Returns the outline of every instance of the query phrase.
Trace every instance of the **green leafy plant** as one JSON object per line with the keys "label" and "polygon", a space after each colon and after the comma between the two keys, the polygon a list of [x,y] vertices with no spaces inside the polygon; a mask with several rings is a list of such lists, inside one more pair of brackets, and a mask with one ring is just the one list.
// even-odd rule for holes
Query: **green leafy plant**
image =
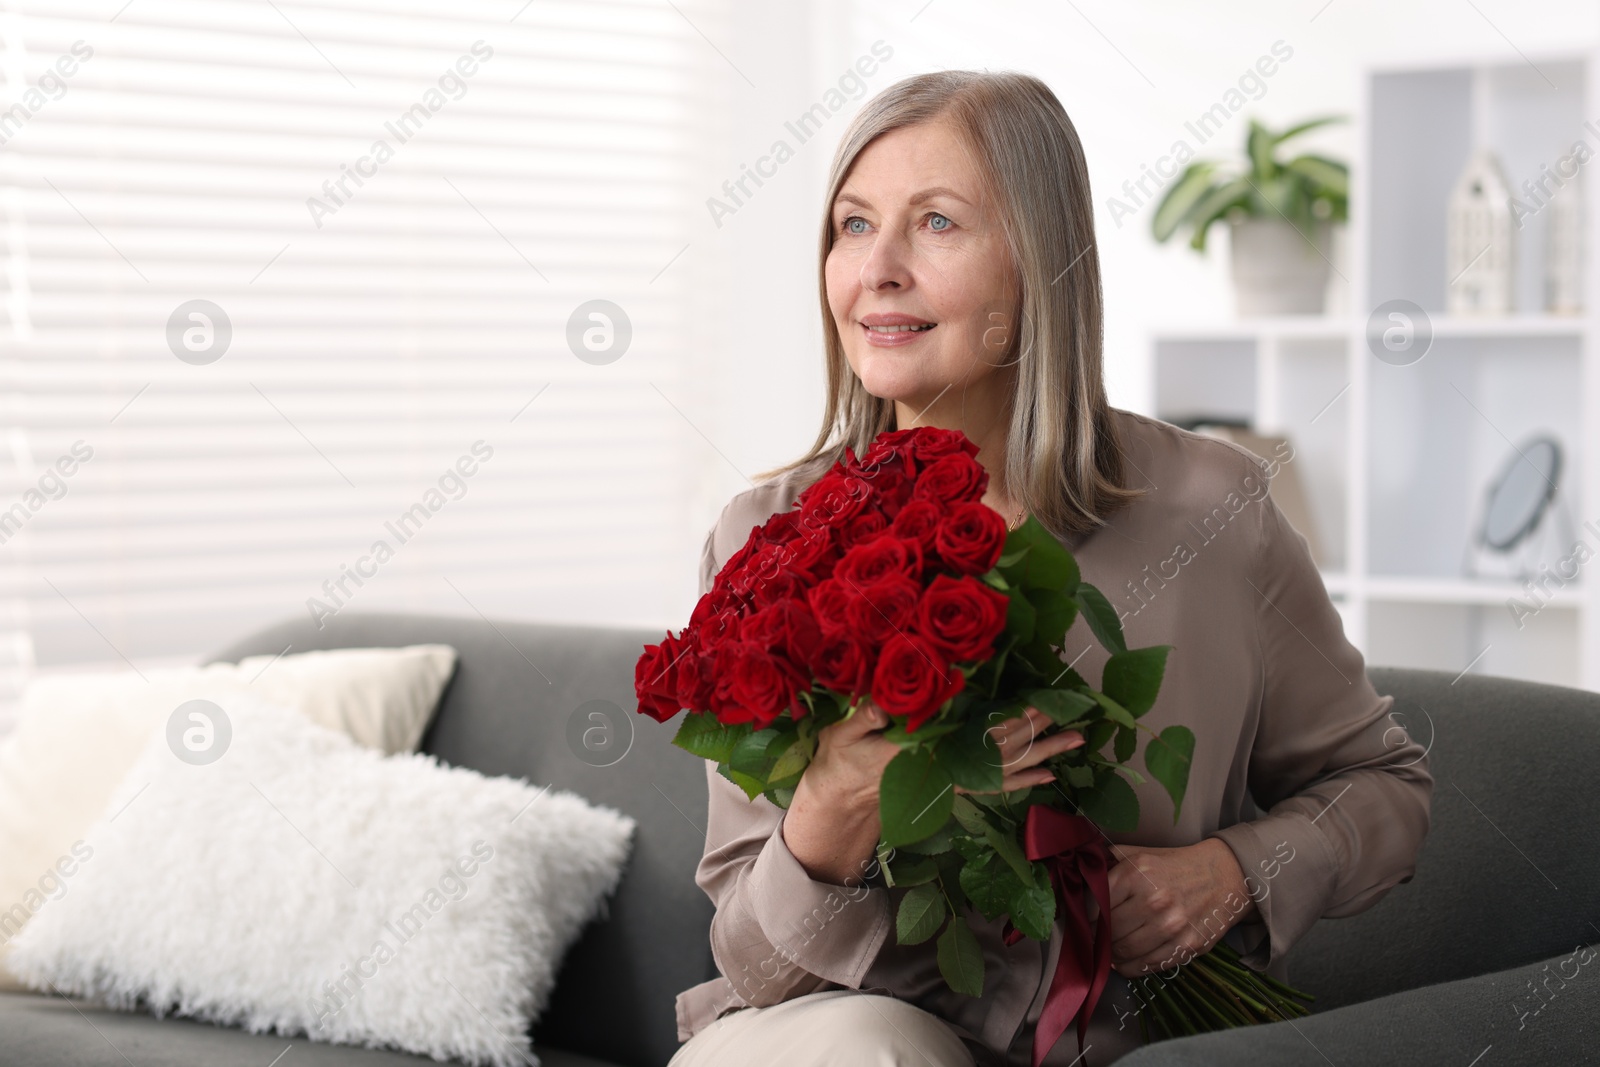
{"label": "green leafy plant", "polygon": [[1322,221],[1345,221],[1348,217],[1348,168],[1344,163],[1310,152],[1283,161],[1278,150],[1289,140],[1328,124],[1343,121],[1339,115],[1310,120],[1275,133],[1252,119],[1249,124],[1243,164],[1195,159],[1166,191],[1151,220],[1152,234],[1158,242],[1166,242],[1181,226],[1191,228],[1190,247],[1204,253],[1208,231],[1214,223],[1245,218],[1282,218],[1304,234]]}

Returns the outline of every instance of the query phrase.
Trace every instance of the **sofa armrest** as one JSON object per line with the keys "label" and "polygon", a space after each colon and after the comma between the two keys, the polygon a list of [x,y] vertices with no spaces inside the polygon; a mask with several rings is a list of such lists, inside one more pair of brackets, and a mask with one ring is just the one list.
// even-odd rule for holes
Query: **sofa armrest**
{"label": "sofa armrest", "polygon": [[1492,1045],[1492,1054],[1481,1062],[1532,1067],[1589,1062],[1600,1042],[1600,948],[1576,946],[1573,951],[1543,961],[1485,975],[1422,987],[1312,1015],[1300,1020],[1213,1033],[1151,1044],[1117,1061],[1127,1067],[1323,1067],[1329,1064],[1383,1063],[1448,1064],[1467,1067]]}

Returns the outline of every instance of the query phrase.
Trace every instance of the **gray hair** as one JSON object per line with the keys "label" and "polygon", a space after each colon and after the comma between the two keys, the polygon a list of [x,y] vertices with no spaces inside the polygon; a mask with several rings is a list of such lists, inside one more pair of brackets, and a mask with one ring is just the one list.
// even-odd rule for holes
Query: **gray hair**
{"label": "gray hair", "polygon": [[896,427],[894,402],[871,395],[850,367],[826,296],[826,261],[833,245],[832,205],[858,155],[876,137],[895,129],[938,120],[949,121],[971,150],[1000,217],[1020,288],[1021,329],[1013,330],[1002,367],[1014,367],[1003,481],[1007,495],[1058,537],[1090,532],[1145,490],[1122,486],[1123,456],[1104,388],[1102,368],[1102,298],[1088,172],[1076,129],[1053,92],[1037,77],[1011,72],[942,71],[906,78],[870,99],[848,127],[831,163],[820,245],[819,279],[828,385],[821,430],[803,457],[759,476],[763,480],[807,467],[808,482],[822,475],[849,447],[860,456],[879,433]]}

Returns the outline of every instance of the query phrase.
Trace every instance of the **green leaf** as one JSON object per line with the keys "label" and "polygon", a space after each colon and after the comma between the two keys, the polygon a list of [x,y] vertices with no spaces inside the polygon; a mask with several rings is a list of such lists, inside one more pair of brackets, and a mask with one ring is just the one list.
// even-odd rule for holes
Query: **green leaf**
{"label": "green leaf", "polygon": [[1075,751],[1086,754],[1099,752],[1112,737],[1117,727],[1115,723],[1106,719],[1102,719],[1093,723],[1083,731],[1087,743]]}
{"label": "green leaf", "polygon": [[1035,519],[1030,516],[1022,525],[1008,535],[1002,554],[1020,553],[1016,563],[1005,569],[1006,575],[1012,582],[1025,588],[1072,588],[1079,582],[1079,573],[1077,565],[1070,553]]}
{"label": "green leaf", "polygon": [[901,851],[922,856],[933,856],[948,852],[953,848],[950,831],[946,828],[926,838],[902,847]]}
{"label": "green leaf", "polygon": [[[911,859],[902,858],[888,865],[888,880],[890,885],[910,887],[919,886],[932,881],[938,877],[938,867],[933,858],[919,856]],[[914,855],[907,852],[907,856]]]}
{"label": "green leaf", "polygon": [[992,919],[1007,911],[1012,895],[1023,886],[1014,873],[1007,865],[995,860],[992,853],[985,856],[982,863],[969,863],[961,869],[959,880],[961,887],[974,907],[987,919]]}
{"label": "green leaf", "polygon": [[1118,614],[1103,594],[1095,586],[1081,582],[1074,589],[1073,598],[1098,641],[1112,653],[1125,652],[1126,647]]}
{"label": "green leaf", "polygon": [[1090,788],[1094,785],[1095,775],[1092,768],[1083,764],[1066,763],[1061,766],[1061,771],[1065,776],[1069,785],[1076,790],[1082,790]]}
{"label": "green leaf", "polygon": [[781,751],[769,774],[769,780],[776,781],[800,774],[808,767],[811,757],[809,747],[796,735],[792,741]]}
{"label": "green leaf", "polygon": [[1136,718],[1141,716],[1153,706],[1163,679],[1165,664],[1172,645],[1161,645],[1115,653],[1107,661],[1102,676],[1102,690]]}
{"label": "green leaf", "polygon": [[888,727],[880,732],[883,737],[894,742],[901,747],[915,746],[919,748],[928,748],[931,742],[959,728],[963,722],[965,717],[956,705],[954,714],[942,715],[936,719],[924,722],[915,732],[907,732],[905,719],[894,719]]}
{"label": "green leaf", "polygon": [[954,915],[937,941],[937,960],[941,973],[952,990],[974,997],[982,997],[984,984],[984,962],[976,936],[960,915]]}
{"label": "green leaf", "polygon": [[1082,812],[1108,833],[1130,833],[1137,829],[1139,820],[1139,803],[1132,786],[1116,772],[1108,772],[1097,777],[1096,787],[1079,792],[1078,801]]}
{"label": "green leaf", "polygon": [[787,810],[792,802],[795,791],[793,787],[768,787],[763,793],[774,805]]}
{"label": "green leaf", "polygon": [[[990,824],[983,811],[979,806],[966,796],[956,795],[952,805],[951,812],[959,825],[970,834],[982,836]],[[957,839],[958,849],[961,842]]]}
{"label": "green leaf", "polygon": [[1171,185],[1158,206],[1151,223],[1152,234],[1157,242],[1166,242],[1187,218],[1191,211],[1213,185],[1213,178],[1216,168],[1214,163],[1202,160],[1189,164],[1177,181]]}
{"label": "green leaf", "polygon": [[961,724],[960,728],[941,740],[935,750],[935,756],[954,784],[964,789],[979,792],[997,792],[1002,785],[1003,773],[1000,754],[985,717],[974,717]]}
{"label": "green leaf", "polygon": [[1008,909],[1012,924],[1026,936],[1039,941],[1049,941],[1055,916],[1056,902],[1054,889],[1040,864],[1036,884],[1019,886],[1011,895]]}
{"label": "green leaf", "polygon": [[1027,590],[1026,595],[1035,609],[1036,618],[1033,635],[1033,640],[1060,647],[1065,634],[1077,615],[1078,609],[1072,598],[1059,588]]}
{"label": "green leaf", "polygon": [[897,943],[909,945],[922,943],[930,938],[938,931],[946,916],[946,908],[943,895],[937,884],[924,884],[913,888],[902,898],[897,915]]}
{"label": "green leaf", "polygon": [[1285,169],[1306,179],[1314,192],[1342,198],[1348,196],[1349,188],[1348,169],[1341,163],[1318,155],[1304,154],[1285,163]]}
{"label": "green leaf", "polygon": [[953,915],[960,916],[967,905],[967,898],[959,883],[960,872],[966,860],[956,850],[952,849],[934,857],[939,869],[939,883],[942,887]]}
{"label": "green leaf", "polygon": [[771,726],[749,734],[737,743],[728,761],[731,768],[753,777],[768,779],[776,753],[788,736],[792,736],[792,730],[781,730]]}
{"label": "green leaf", "polygon": [[1145,746],[1145,763],[1152,776],[1166,788],[1174,803],[1174,825],[1178,821],[1186,788],[1195,745],[1194,733],[1186,726],[1174,725],[1166,728]]}
{"label": "green leaf", "polygon": [[1007,831],[991,825],[985,830],[985,839],[998,855],[1016,875],[1022,884],[1032,886],[1035,882],[1033,866],[1026,857],[1022,847],[1016,839],[1016,831]]}
{"label": "green leaf", "polygon": [[951,776],[934,759],[931,751],[903,750],[893,758],[885,768],[880,783],[881,838],[893,847],[911,844],[938,831],[949,819],[955,797]]}
{"label": "green leaf", "polygon": [[1250,169],[1253,176],[1258,183],[1272,179],[1275,175],[1276,166],[1273,160],[1273,152],[1278,140],[1256,120],[1250,119],[1247,137],[1247,152],[1250,162]]}
{"label": "green leaf", "polygon": [[1241,177],[1212,188],[1188,214],[1194,228],[1190,243],[1196,251],[1205,251],[1206,235],[1211,225],[1225,217],[1231,209],[1249,204],[1253,191],[1248,181]]}
{"label": "green leaf", "polygon": [[726,778],[740,787],[751,801],[762,794],[766,787],[762,780],[732,769],[726,764],[718,764],[718,771]]}
{"label": "green leaf", "polygon": [[1097,703],[1094,698],[1080,691],[1065,689],[1034,689],[1024,692],[1023,697],[1027,704],[1036,707],[1058,725],[1065,725],[1081,718],[1083,713],[1096,707]]}
{"label": "green leaf", "polygon": [[996,564],[997,568],[1009,568],[1015,566],[1027,551],[1029,546],[1025,543],[1021,543],[1021,547],[1014,551],[1006,552],[1003,546],[1003,551]]}
{"label": "green leaf", "polygon": [[1019,642],[1028,642],[1032,640],[1035,631],[1037,611],[1022,589],[1010,593],[1007,613],[1006,632],[1015,635]]}
{"label": "green leaf", "polygon": [[1137,747],[1137,734],[1134,729],[1124,726],[1119,728],[1115,736],[1114,751],[1116,762],[1125,763],[1132,757]]}
{"label": "green leaf", "polygon": [[1093,697],[1106,713],[1107,719],[1122,727],[1130,729],[1136,729],[1135,719],[1131,713],[1112,698],[1103,693],[1091,691]]}
{"label": "green leaf", "polygon": [[697,756],[719,763],[727,763],[731,757],[735,746],[753,731],[753,727],[747,723],[730,726],[721,725],[710,713],[691,713],[685,717],[673,739],[673,743]]}
{"label": "green leaf", "polygon": [[1274,147],[1281,145],[1289,140],[1309,131],[1326,125],[1345,121],[1345,116],[1335,115],[1330,115],[1306,121],[1290,127],[1276,135],[1274,139]]}

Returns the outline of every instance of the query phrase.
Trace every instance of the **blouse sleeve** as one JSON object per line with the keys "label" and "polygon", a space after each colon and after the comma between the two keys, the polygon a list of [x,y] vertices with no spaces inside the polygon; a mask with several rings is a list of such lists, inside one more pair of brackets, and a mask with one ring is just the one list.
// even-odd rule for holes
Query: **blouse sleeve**
{"label": "blouse sleeve", "polygon": [[[782,830],[786,812],[761,795],[751,802],[743,791],[717,771],[715,762],[705,761],[709,794],[706,845],[694,878],[716,907],[709,934],[714,961],[742,1000],[752,1006],[766,1006],[811,992],[840,987],[858,988],[890,931],[888,890],[867,884],[868,869],[842,886],[812,879],[786,846]],[[744,534],[766,516],[751,518],[741,496],[730,503],[706,538],[700,565],[699,595],[708,592],[719,565],[717,544],[741,530]],[[739,546],[734,543],[720,554],[725,559]]]}
{"label": "blouse sleeve", "polygon": [[1349,643],[1304,538],[1291,527],[1269,493],[1258,503],[1259,547],[1249,578],[1262,675],[1259,716],[1248,768],[1248,783],[1260,817],[1214,831],[1235,852],[1260,913],[1246,922],[1266,932],[1242,958],[1259,971],[1275,965],[1319,918],[1351,916],[1371,907],[1396,884],[1410,881],[1429,824],[1433,784],[1425,748],[1392,717],[1393,696],[1379,696],[1366,675],[1362,654]]}

